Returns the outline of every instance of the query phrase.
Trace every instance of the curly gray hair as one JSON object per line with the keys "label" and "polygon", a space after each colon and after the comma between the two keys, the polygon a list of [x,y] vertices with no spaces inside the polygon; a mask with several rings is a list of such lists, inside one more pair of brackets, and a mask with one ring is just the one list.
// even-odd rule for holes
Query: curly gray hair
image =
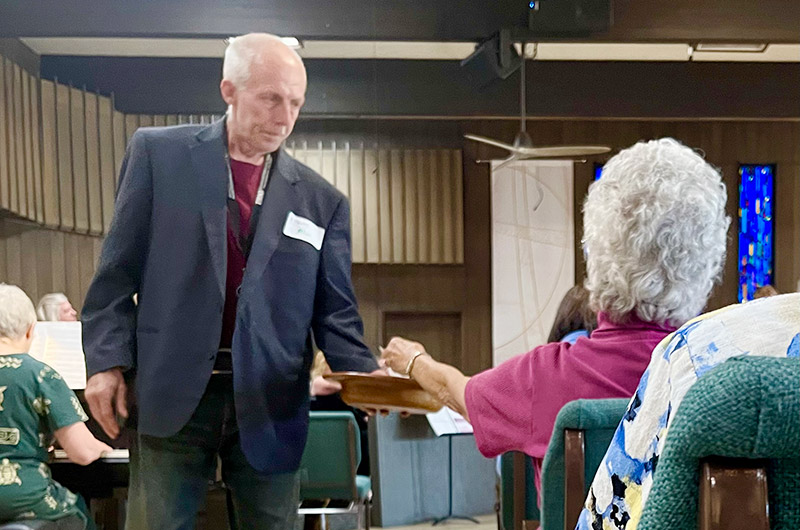
{"label": "curly gray hair", "polygon": [[621,321],[632,311],[642,320],[679,326],[702,311],[714,284],[718,283],[725,258],[726,234],[731,219],[725,215],[726,191],[719,172],[694,151],[670,137],[646,142],[640,142],[612,157],[603,168],[601,178],[592,184],[584,204],[584,248],[587,254],[587,287],[592,308],[607,313],[612,320]]}

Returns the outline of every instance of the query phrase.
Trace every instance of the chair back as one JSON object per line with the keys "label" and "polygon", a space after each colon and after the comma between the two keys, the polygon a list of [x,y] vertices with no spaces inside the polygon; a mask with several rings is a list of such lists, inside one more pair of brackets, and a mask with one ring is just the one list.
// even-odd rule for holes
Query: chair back
{"label": "chair back", "polygon": [[523,521],[538,525],[540,517],[537,495],[534,478],[534,471],[531,457],[519,452],[508,452],[501,455],[500,507],[502,515],[501,522],[504,530],[523,530]]}
{"label": "chair back", "polygon": [[541,525],[544,530],[574,529],[583,506],[588,489],[613,437],[616,429],[631,400],[624,398],[611,399],[581,399],[566,404],[559,412],[543,464],[542,481]]}
{"label": "chair back", "polygon": [[[746,528],[798,529],[800,523],[800,358],[753,357],[732,358],[708,372],[690,388],[675,414],[654,474],[653,486],[647,499],[638,528],[642,530],[693,530],[697,528],[726,528],[730,530]],[[751,491],[727,497],[727,501],[715,502],[708,496],[726,492],[715,492],[711,479],[721,465],[733,469],[720,476],[742,475],[751,485]],[[703,495],[703,505],[697,500]]]}
{"label": "chair back", "polygon": [[356,477],[356,471],[361,458],[360,437],[357,423],[352,411],[332,412],[312,411],[310,414],[308,440],[300,463],[300,499],[322,499],[355,500],[359,499]]}

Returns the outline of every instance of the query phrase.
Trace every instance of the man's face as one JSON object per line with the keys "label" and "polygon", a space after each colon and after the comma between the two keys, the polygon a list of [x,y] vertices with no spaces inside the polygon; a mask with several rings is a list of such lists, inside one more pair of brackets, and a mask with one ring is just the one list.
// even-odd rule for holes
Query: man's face
{"label": "man's face", "polygon": [[304,68],[300,63],[293,64],[280,61],[266,61],[253,63],[250,77],[243,86],[235,88],[229,103],[234,119],[230,125],[236,130],[229,131],[238,137],[243,139],[259,152],[275,152],[292,131],[300,110],[305,101],[306,79]]}
{"label": "man's face", "polygon": [[59,309],[59,321],[77,321],[77,313],[75,309],[71,305],[69,301],[65,301],[60,304]]}

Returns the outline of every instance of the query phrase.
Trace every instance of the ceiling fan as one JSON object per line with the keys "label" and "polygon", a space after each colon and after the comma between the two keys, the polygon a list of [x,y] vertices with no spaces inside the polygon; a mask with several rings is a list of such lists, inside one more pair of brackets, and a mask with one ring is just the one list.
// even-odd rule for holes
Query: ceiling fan
{"label": "ceiling fan", "polygon": [[[505,159],[494,169],[498,169],[513,161],[540,158],[568,158],[606,153],[611,151],[611,147],[603,146],[579,145],[540,147],[534,147],[532,140],[526,130],[526,105],[525,42],[522,42],[522,58],[520,66],[520,130],[516,135],[512,144],[508,144],[499,140],[472,134],[464,134],[465,138],[504,149],[510,152],[509,157]],[[533,59],[536,55],[536,44],[534,44]]]}

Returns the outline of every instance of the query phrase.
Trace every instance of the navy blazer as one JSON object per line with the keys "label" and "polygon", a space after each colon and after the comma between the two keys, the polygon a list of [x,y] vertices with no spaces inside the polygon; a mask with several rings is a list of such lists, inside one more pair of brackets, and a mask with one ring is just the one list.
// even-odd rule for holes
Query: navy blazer
{"label": "navy blazer", "polygon": [[[192,417],[210,378],[220,340],[225,292],[227,252],[227,170],[225,160],[224,121],[211,124],[139,129],[131,138],[122,167],[113,220],[82,310],[84,347],[89,375],[117,367],[135,370],[140,433],[161,437],[176,434]],[[313,357],[307,343],[311,331],[333,370],[372,371],[378,365],[363,341],[363,324],[359,316],[351,280],[350,218],[348,200],[320,176],[279,149],[275,156],[239,299],[232,348],[235,402],[242,449],[253,467],[261,472],[289,472],[298,468],[308,431],[309,369]],[[283,235],[284,224],[290,211],[325,229],[321,251],[305,241]],[[131,299],[138,292],[138,307]]]}

